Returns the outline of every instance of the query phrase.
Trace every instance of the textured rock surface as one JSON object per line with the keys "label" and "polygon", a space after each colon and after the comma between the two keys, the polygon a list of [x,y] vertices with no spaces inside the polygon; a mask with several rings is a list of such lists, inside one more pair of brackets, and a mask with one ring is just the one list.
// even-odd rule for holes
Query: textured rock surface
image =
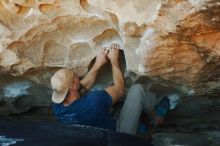
{"label": "textured rock surface", "polygon": [[180,145],[199,146],[216,146],[220,145],[220,140],[219,142],[220,134],[220,117],[218,116],[220,111],[220,100],[215,98],[199,97],[195,97],[191,98],[184,98],[183,102],[181,102],[175,110],[169,113],[166,122],[166,124],[162,127],[152,130],[153,136],[153,143],[158,146]]}
{"label": "textured rock surface", "polygon": [[133,1],[117,0],[69,0],[71,1],[49,0],[44,1],[36,0],[1,0],[0,5],[0,72],[13,74],[18,76],[30,69],[41,67],[63,67],[72,68],[82,75],[86,72],[91,60],[96,56],[96,52],[102,47],[108,46],[115,41],[120,44],[124,50],[127,69],[135,72],[139,74],[160,76],[182,86],[191,93],[195,93],[199,95],[210,94],[216,96],[219,92],[220,87],[219,78],[219,64],[220,46],[219,42],[220,34],[219,30],[220,16],[220,2],[216,0],[167,0],[163,1],[159,0],[139,0]]}
{"label": "textured rock surface", "polygon": [[27,111],[31,108],[33,107],[40,106],[50,106],[51,104],[51,88],[43,84],[34,82],[26,77],[14,77],[10,75],[1,75],[0,82],[0,89],[1,87],[0,94],[0,115],[4,115],[20,113]]}
{"label": "textured rock surface", "polygon": [[156,146],[162,146],[179,145],[196,146],[216,146],[220,145],[220,140],[219,142],[220,135],[219,131],[210,131],[208,132],[198,132],[193,134],[176,132],[164,133],[155,134],[153,144]]}

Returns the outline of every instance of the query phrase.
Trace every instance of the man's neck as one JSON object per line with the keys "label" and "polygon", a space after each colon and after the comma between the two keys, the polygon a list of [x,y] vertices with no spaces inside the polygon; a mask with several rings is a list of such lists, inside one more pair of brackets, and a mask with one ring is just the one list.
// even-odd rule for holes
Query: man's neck
{"label": "man's neck", "polygon": [[70,104],[79,98],[80,98],[79,92],[75,90],[71,90],[73,91],[69,91],[67,95],[67,96],[63,102],[63,105],[66,106],[70,105]]}

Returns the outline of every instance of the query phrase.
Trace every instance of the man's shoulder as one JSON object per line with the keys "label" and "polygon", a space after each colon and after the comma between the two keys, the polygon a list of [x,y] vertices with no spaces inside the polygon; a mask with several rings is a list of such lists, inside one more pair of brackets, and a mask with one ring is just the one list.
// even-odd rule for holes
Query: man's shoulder
{"label": "man's shoulder", "polygon": [[52,108],[53,106],[53,110],[56,114],[57,113],[62,110],[61,109],[61,107],[62,109],[61,104],[53,103]]}

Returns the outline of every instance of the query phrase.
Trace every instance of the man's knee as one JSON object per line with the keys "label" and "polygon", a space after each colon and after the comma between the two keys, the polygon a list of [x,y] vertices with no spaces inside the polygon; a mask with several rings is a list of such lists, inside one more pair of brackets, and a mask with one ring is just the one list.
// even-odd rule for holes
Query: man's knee
{"label": "man's knee", "polygon": [[129,92],[132,94],[134,94],[139,95],[135,97],[138,98],[138,97],[142,99],[144,98],[145,101],[154,100],[155,97],[156,99],[156,94],[145,88],[144,87],[142,84],[136,84],[132,85]]}
{"label": "man's knee", "polygon": [[128,94],[127,99],[132,98],[132,100],[137,100],[135,101],[140,100],[142,101],[142,100],[145,96],[145,92],[143,86],[140,84],[133,84],[130,88]]}
{"label": "man's knee", "polygon": [[138,91],[143,90],[143,86],[140,84],[133,84],[130,88],[130,90],[138,90],[136,91],[140,90]]}

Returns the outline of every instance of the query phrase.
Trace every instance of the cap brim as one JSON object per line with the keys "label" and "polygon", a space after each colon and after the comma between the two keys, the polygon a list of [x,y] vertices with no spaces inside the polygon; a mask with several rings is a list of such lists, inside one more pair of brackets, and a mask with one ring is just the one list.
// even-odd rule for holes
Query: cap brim
{"label": "cap brim", "polygon": [[63,102],[66,96],[69,89],[67,89],[61,92],[53,91],[52,98],[52,100],[53,102],[58,104]]}

